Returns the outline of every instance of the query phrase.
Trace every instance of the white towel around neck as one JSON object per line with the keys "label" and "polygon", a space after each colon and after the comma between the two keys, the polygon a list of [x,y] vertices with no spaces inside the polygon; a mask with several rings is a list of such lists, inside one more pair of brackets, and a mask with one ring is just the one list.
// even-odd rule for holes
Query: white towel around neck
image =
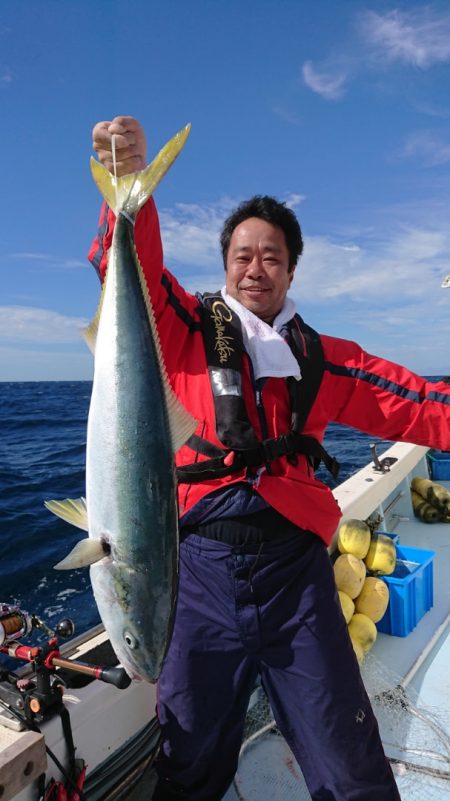
{"label": "white towel around neck", "polygon": [[259,318],[226,292],[226,286],[221,289],[222,297],[239,318],[242,326],[244,344],[252,362],[255,379],[266,377],[285,377],[292,376],[299,380],[301,376],[299,365],[289,346],[279,332],[293,317],[296,310],[294,302],[289,298],[285,299],[284,305],[271,326]]}

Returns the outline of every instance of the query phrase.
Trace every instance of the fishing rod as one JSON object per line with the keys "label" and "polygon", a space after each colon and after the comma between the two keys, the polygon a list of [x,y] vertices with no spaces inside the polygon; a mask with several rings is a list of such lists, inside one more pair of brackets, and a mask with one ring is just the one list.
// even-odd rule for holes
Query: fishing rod
{"label": "fishing rod", "polygon": [[[59,639],[70,639],[76,630],[73,621],[68,618],[61,619],[52,630],[40,618],[23,610],[17,605],[0,603],[0,654],[29,663],[33,666],[33,673],[22,675],[0,667],[0,705],[2,722],[9,727],[22,729],[26,728],[40,732],[39,724],[54,716],[59,715],[66,744],[68,764],[65,768],[46,744],[46,751],[61,772],[65,783],[51,779],[45,788],[45,773],[38,780],[39,801],[87,801],[83,788],[86,773],[85,761],[76,757],[69,712],[63,702],[63,695],[66,684],[61,670],[83,675],[90,679],[99,680],[121,689],[127,688],[132,681],[123,668],[88,664],[77,660],[70,660],[63,657],[59,649]],[[21,641],[30,635],[37,628],[45,633],[47,640],[43,645],[26,645]]]}
{"label": "fishing rod", "polygon": [[[23,713],[27,720],[42,721],[48,714],[53,706],[61,702],[65,684],[58,675],[57,668],[84,675],[90,678],[114,685],[117,689],[125,689],[132,681],[123,668],[89,664],[76,660],[64,658],[59,651],[59,638],[68,639],[73,636],[75,629],[74,623],[68,618],[63,619],[57,623],[54,630],[50,629],[40,618],[23,610],[18,606],[0,603],[0,652],[12,658],[33,664],[34,675],[21,677],[12,672],[1,671],[3,680],[0,689],[6,701],[10,701],[12,695],[15,696],[15,707]],[[46,643],[37,646],[25,644],[21,641],[36,629],[42,630],[48,638]]]}

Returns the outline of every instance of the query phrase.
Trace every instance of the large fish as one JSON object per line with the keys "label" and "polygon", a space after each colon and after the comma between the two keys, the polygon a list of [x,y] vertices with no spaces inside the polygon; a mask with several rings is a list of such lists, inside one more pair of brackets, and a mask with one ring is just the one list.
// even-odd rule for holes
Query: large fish
{"label": "large fish", "polygon": [[46,506],[54,513],[89,533],[56,568],[67,569],[90,565],[92,587],[100,615],[118,659],[131,677],[155,681],[158,677],[170,637],[176,597],[178,561],[178,518],[174,454],[194,431],[196,423],[179,402],[171,389],[164,364],[150,298],[134,244],[134,221],[138,211],[149,197],[182,148],[189,132],[189,125],[168,142],[149,166],[141,172],[116,179],[100,164],[91,158],[92,176],[117,217],[99,309],[85,336],[95,351],[95,367],[87,430],[86,499],[47,502]]}

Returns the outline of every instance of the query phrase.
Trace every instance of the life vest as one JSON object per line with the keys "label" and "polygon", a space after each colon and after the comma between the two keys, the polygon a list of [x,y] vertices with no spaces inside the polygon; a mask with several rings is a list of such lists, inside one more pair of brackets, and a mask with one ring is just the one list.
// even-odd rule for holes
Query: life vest
{"label": "life vest", "polygon": [[224,447],[219,447],[195,434],[185,443],[194,451],[209,458],[177,468],[177,474],[179,483],[197,483],[234,474],[246,468],[268,467],[271,462],[283,456],[295,463],[299,454],[306,454],[315,470],[322,461],[334,478],[338,475],[339,463],[329,455],[316,438],[301,434],[319,389],[324,369],[324,356],[319,334],[309,326],[296,314],[288,324],[288,333],[290,347],[300,366],[301,380],[290,377],[286,379],[291,402],[291,428],[288,433],[275,438],[259,440],[249,419],[244,402],[242,388],[242,366],[244,350],[241,323],[237,316],[225,302],[219,292],[202,295],[201,324],[211,386],[214,400],[217,437]]}

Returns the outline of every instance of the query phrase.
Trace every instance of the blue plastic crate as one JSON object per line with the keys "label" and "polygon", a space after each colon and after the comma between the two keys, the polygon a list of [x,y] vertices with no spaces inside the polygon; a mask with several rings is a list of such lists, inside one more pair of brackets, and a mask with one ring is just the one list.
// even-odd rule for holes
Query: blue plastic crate
{"label": "blue plastic crate", "polygon": [[389,602],[385,615],[376,625],[380,632],[402,637],[407,636],[416,626],[419,621],[433,605],[433,560],[436,552],[405,546],[396,545],[397,564],[394,573],[388,576],[381,576],[389,588]]}
{"label": "blue plastic crate", "polygon": [[429,467],[431,479],[434,480],[450,480],[450,452],[432,450],[427,453],[427,459]]}
{"label": "blue plastic crate", "polygon": [[380,534],[388,537],[391,538],[395,545],[398,545],[400,539],[398,534],[381,530],[377,530],[373,533],[378,534]]}

